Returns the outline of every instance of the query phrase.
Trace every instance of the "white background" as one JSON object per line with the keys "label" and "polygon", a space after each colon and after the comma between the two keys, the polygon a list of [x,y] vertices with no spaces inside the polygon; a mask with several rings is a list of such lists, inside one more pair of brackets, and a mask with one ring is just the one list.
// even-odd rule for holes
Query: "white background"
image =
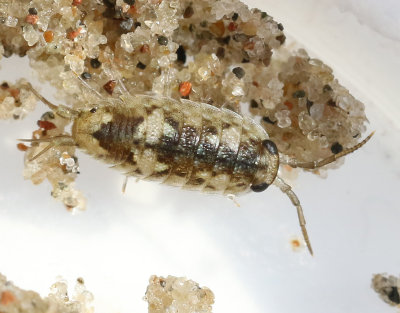
{"label": "white background", "polygon": [[[344,166],[329,173],[328,179],[324,180],[307,173],[301,175],[292,185],[302,201],[315,254],[312,258],[305,250],[293,252],[289,243],[292,238],[300,235],[295,210],[284,195],[274,188],[260,194],[250,194],[239,199],[240,209],[224,198],[194,193],[146,182],[134,183],[132,179],[124,196],[120,192],[123,179],[117,172],[79,152],[81,172],[77,183],[88,199],[88,211],[74,217],[50,197],[49,183],[35,186],[22,178],[23,154],[16,149],[16,139],[29,137],[36,121],[46,109],[43,104],[25,121],[1,122],[0,213],[0,271],[23,288],[38,290],[45,295],[58,274],[72,282],[81,275],[95,296],[96,312],[147,312],[147,304],[142,299],[151,274],[185,276],[211,288],[217,297],[213,312],[350,313],[388,313],[396,310],[382,302],[370,287],[372,274],[384,272],[400,275],[400,211],[398,200],[400,173],[399,107],[400,5],[399,1],[330,1],[326,0],[280,1],[247,1],[266,11],[285,26],[286,32],[301,42],[313,56],[318,56],[333,68],[338,78],[354,95],[365,103],[371,129],[377,133],[365,147],[346,158]],[[0,78],[12,81],[18,77],[30,77],[26,59],[2,59]],[[45,95],[51,99],[51,91]]]}

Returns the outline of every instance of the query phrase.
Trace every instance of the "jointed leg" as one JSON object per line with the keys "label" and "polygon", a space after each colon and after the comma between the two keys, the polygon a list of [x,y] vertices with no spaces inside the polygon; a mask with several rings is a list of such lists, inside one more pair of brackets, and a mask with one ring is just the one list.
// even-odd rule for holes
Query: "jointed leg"
{"label": "jointed leg", "polygon": [[38,143],[45,142],[49,142],[49,145],[48,145],[42,150],[37,154],[32,157],[29,161],[32,161],[36,159],[41,156],[50,149],[57,146],[73,146],[76,144],[71,136],[61,135],[60,136],[50,137],[51,138],[33,139],[18,139],[19,141],[28,142],[34,142]]}
{"label": "jointed leg", "polygon": [[84,80],[83,79],[82,77],[75,72],[74,73],[82,85],[86,88],[94,93],[99,99],[100,100],[104,99],[103,98],[103,96],[96,90],[92,87]]}
{"label": "jointed leg", "polygon": [[125,176],[125,177],[122,187],[122,193],[125,194],[126,189],[128,181],[128,176]]}
{"label": "jointed leg", "polygon": [[[79,75],[75,72],[74,73],[82,85],[86,88],[91,91],[98,97],[100,101],[104,100],[104,97],[96,90],[91,86]],[[126,87],[121,78],[117,78],[118,84],[119,84],[121,88],[123,93],[129,94],[129,92]]]}
{"label": "jointed leg", "polygon": [[122,78],[118,78],[117,80],[119,85],[120,85],[121,89],[122,89],[123,93],[128,94],[129,94],[129,92],[124,83],[123,82]]}
{"label": "jointed leg", "polygon": [[324,159],[316,161],[302,162],[297,161],[296,159],[290,158],[285,157],[284,155],[280,157],[281,164],[286,164],[294,168],[299,167],[297,168],[313,169],[318,168],[333,162],[342,157],[353,152],[361,147],[366,143],[367,143],[372,136],[373,136],[374,132],[371,133],[371,134],[362,141],[356,145],[350,148],[346,149],[336,154],[334,154]]}
{"label": "jointed leg", "polygon": [[118,69],[115,61],[114,63],[113,60],[109,63],[113,71],[117,72],[117,76],[115,79],[120,87],[120,91],[122,91],[122,94],[126,94],[130,95],[130,94],[123,81],[121,77],[122,77],[121,73]]}
{"label": "jointed leg", "polygon": [[296,207],[300,226],[305,241],[308,249],[311,255],[313,255],[313,252],[308,234],[306,228],[306,223],[302,208],[299,200],[295,193],[292,191],[291,186],[290,186],[284,182],[281,178],[277,176],[274,182],[275,185],[280,188],[280,190],[288,196],[294,206]]}
{"label": "jointed leg", "polygon": [[237,197],[233,194],[229,194],[225,196],[234,203],[236,207],[240,207],[240,203],[237,201]]}

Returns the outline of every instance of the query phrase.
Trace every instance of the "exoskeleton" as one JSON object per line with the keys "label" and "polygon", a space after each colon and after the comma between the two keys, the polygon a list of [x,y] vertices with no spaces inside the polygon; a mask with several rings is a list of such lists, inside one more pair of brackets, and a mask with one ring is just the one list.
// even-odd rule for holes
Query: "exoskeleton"
{"label": "exoskeleton", "polygon": [[32,89],[37,96],[60,116],[73,121],[71,136],[60,136],[44,139],[34,139],[25,141],[48,141],[50,145],[33,158],[38,157],[52,147],[59,145],[75,145],[89,154],[123,171],[127,177],[132,176],[193,190],[215,193],[235,195],[249,191],[262,192],[272,184],[280,188],[290,199],[297,210],[299,221],[305,241],[311,254],[312,250],[305,226],[305,221],[300,203],[290,186],[277,176],[280,163],[288,164],[293,167],[313,169],[327,164],[359,148],[369,140],[372,134],[355,146],[320,161],[301,162],[285,157],[283,161],[274,142],[268,139],[268,135],[263,128],[255,123],[249,118],[243,117],[227,109],[220,109],[207,104],[183,100],[179,101],[165,97],[141,95],[132,96],[126,93],[118,99],[108,99],[94,105],[91,109],[78,111],[62,106],[55,106]]}

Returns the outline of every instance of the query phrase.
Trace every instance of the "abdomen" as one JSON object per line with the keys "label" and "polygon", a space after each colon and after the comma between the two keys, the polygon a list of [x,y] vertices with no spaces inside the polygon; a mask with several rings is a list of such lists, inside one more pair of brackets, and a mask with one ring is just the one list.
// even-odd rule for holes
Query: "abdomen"
{"label": "abdomen", "polygon": [[[261,142],[268,137],[264,130],[253,122],[227,110],[218,109],[209,105],[187,101],[180,102],[169,99],[143,96],[125,98],[121,104],[101,107],[94,115],[89,115],[76,120],[73,127],[73,135],[78,145],[96,157],[123,170],[126,175],[139,177],[189,189],[215,193],[236,194],[247,191],[252,183],[266,175],[268,164],[267,156],[263,156]],[[87,129],[90,119],[95,119],[98,126]]]}

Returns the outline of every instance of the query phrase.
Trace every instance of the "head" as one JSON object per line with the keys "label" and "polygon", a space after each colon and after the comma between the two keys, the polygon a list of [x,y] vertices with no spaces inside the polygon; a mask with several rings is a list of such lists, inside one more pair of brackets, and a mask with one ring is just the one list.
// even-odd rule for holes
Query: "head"
{"label": "head", "polygon": [[266,139],[261,142],[262,150],[260,164],[263,170],[258,173],[253,183],[250,187],[252,191],[257,192],[262,192],[266,190],[274,181],[277,175],[279,167],[279,153],[276,145],[273,141]]}
{"label": "head", "polygon": [[103,124],[106,124],[112,120],[113,118],[112,112],[110,112],[110,107],[106,106],[94,106],[89,109],[79,111],[78,115],[73,119],[72,134],[76,141],[78,145],[82,146],[84,142],[92,141],[92,134],[99,130]]}

